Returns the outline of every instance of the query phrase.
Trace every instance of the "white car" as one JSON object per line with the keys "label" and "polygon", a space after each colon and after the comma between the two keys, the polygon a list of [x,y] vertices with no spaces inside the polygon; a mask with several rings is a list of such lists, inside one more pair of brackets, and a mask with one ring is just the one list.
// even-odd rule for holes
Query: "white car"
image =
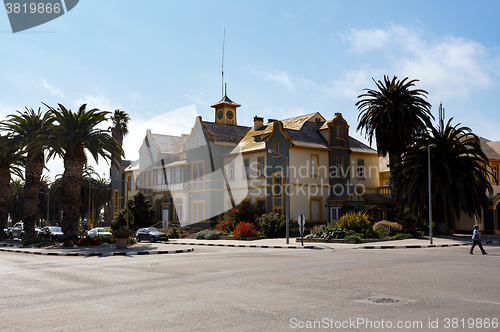
{"label": "white car", "polygon": [[87,232],[87,235],[90,237],[112,237],[112,233],[111,233],[104,228],[93,228]]}

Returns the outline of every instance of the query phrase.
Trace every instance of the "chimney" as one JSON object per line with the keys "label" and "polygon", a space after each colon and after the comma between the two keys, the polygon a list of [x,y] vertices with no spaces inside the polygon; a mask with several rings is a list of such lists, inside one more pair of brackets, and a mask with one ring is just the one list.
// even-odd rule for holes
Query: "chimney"
{"label": "chimney", "polygon": [[256,130],[258,130],[263,127],[264,122],[264,118],[256,116],[254,118],[254,125],[253,129]]}

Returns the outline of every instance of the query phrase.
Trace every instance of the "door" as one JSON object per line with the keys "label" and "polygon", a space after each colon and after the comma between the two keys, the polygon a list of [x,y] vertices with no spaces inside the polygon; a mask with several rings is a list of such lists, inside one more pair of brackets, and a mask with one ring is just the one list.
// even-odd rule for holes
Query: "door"
{"label": "door", "polygon": [[330,207],[330,221],[333,225],[335,222],[335,224],[339,221],[341,214],[340,215],[341,209],[340,207]]}
{"label": "door", "polygon": [[168,220],[169,213],[169,209],[166,209],[162,210],[162,216],[163,226],[164,228],[168,228],[169,218]]}

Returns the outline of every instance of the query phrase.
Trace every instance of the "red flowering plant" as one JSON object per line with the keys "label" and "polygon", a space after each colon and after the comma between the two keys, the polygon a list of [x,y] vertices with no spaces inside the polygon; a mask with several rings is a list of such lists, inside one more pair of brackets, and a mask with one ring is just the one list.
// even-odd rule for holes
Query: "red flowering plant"
{"label": "red flowering plant", "polygon": [[85,238],[81,237],[75,244],[78,246],[99,246],[100,244],[99,240],[86,237]]}
{"label": "red flowering plant", "polygon": [[236,238],[240,240],[243,239],[250,237],[258,237],[258,231],[254,225],[252,223],[248,222],[241,222],[235,226],[233,233]]}
{"label": "red flowering plant", "polygon": [[263,213],[257,208],[256,204],[250,204],[246,203],[236,205],[235,207],[224,212],[224,214],[219,217],[218,222],[215,229],[229,234],[234,231],[236,225],[241,222],[250,220],[250,223],[254,224],[255,227],[257,227],[255,223],[256,218],[260,216]]}

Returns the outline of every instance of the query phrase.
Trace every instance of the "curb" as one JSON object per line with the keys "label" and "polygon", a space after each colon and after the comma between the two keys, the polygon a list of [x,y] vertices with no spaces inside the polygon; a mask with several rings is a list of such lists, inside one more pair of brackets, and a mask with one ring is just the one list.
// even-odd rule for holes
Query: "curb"
{"label": "curb", "polygon": [[[397,246],[366,246],[355,248],[358,249],[409,249],[430,248],[447,247],[466,246],[470,246],[473,244],[471,243],[455,243],[457,244],[453,244],[431,245],[419,245]],[[500,241],[485,241],[484,244],[493,243],[500,243]]]}
{"label": "curb", "polygon": [[167,242],[168,244],[181,245],[191,245],[208,246],[229,247],[235,247],[244,248],[242,247],[251,248],[262,248],[283,249],[315,249],[315,246],[283,246],[261,245],[248,245],[240,244],[242,245],[230,244],[209,243],[183,242]]}
{"label": "curb", "polygon": [[[165,254],[172,254],[192,252],[195,250],[193,248],[174,250],[140,251],[132,251],[126,252],[122,251],[110,252],[102,253],[104,252],[81,253],[77,252],[52,252],[48,251],[44,252],[40,251],[34,251],[18,249],[10,249],[0,248],[0,251],[7,252],[19,253],[39,255],[58,256],[84,256],[88,257],[93,256],[103,256],[101,257],[110,256],[121,256],[142,255]],[[19,248],[18,246],[10,245],[0,245],[3,246],[15,247]]]}

